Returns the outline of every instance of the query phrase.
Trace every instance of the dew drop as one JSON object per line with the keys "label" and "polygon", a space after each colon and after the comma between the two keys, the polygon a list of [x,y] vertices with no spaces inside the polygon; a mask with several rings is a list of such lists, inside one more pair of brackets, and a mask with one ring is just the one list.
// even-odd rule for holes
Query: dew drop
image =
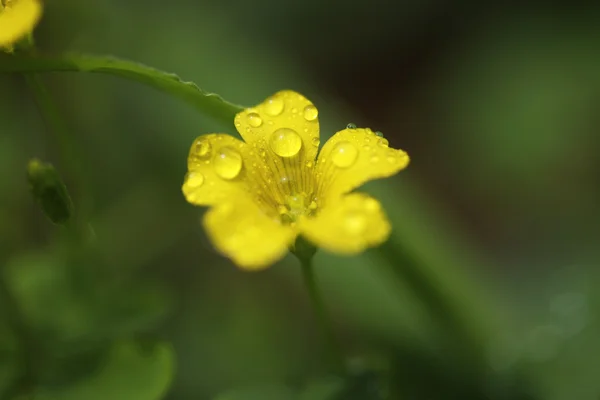
{"label": "dew drop", "polygon": [[212,148],[211,144],[207,141],[200,141],[196,143],[195,150],[196,154],[198,158],[203,160],[210,157]]}
{"label": "dew drop", "polygon": [[347,232],[353,235],[357,235],[361,234],[366,230],[367,226],[367,219],[364,213],[360,212],[353,211],[346,214],[344,218],[344,224]]}
{"label": "dew drop", "polygon": [[197,188],[203,185],[204,181],[204,177],[201,173],[197,172],[192,172],[188,174],[186,182],[187,186],[191,188]]}
{"label": "dew drop", "polygon": [[309,105],[304,108],[303,115],[305,120],[309,121],[313,121],[317,118],[318,114],[318,112],[317,108],[312,105]]}
{"label": "dew drop", "polygon": [[222,147],[215,155],[213,162],[213,167],[216,174],[221,178],[230,180],[236,178],[239,174],[242,168],[243,163],[241,154],[233,148],[227,147]]}
{"label": "dew drop", "polygon": [[344,168],[348,168],[354,164],[358,156],[358,151],[356,147],[350,142],[344,141],[336,144],[332,151],[332,156],[331,154],[332,161],[337,167]]}
{"label": "dew drop", "polygon": [[381,131],[377,131],[376,130],[375,135],[379,137],[383,137],[383,133]]}
{"label": "dew drop", "polygon": [[305,164],[306,167],[308,168],[312,168],[314,165],[313,161],[307,161]]}
{"label": "dew drop", "polygon": [[318,147],[320,143],[320,141],[319,137],[313,137],[311,141],[312,145],[315,145],[313,146]]}
{"label": "dew drop", "polygon": [[368,145],[364,145],[363,148],[365,151],[370,152],[371,150],[371,146]]}
{"label": "dew drop", "polygon": [[386,156],[388,157],[386,158],[389,163],[393,163],[392,164],[397,162],[398,160],[399,159],[395,156],[390,154],[390,155]]}
{"label": "dew drop", "polygon": [[256,128],[261,126],[263,122],[259,114],[255,113],[249,113],[247,116],[247,120],[250,126],[254,127]]}
{"label": "dew drop", "polygon": [[376,156],[372,156],[369,161],[374,164],[379,162],[379,157],[375,155]]}
{"label": "dew drop", "polygon": [[346,127],[346,129],[356,129],[357,127],[357,125],[353,123],[348,123]]}
{"label": "dew drop", "polygon": [[292,108],[291,111],[294,115],[295,114],[298,112],[298,109],[296,108]]}
{"label": "dew drop", "polygon": [[387,147],[389,145],[389,141],[388,140],[384,138],[380,138],[378,142],[379,145],[382,146]]}
{"label": "dew drop", "polygon": [[302,139],[296,131],[288,128],[280,128],[273,133],[270,138],[270,147],[276,154],[282,157],[292,157],[298,154],[302,146]]}
{"label": "dew drop", "polygon": [[308,207],[310,210],[314,210],[317,209],[318,205],[317,205],[316,201],[312,200]]}
{"label": "dew drop", "polygon": [[277,116],[281,114],[284,108],[284,101],[277,97],[270,97],[267,101],[265,107],[265,109],[266,113],[272,116]]}

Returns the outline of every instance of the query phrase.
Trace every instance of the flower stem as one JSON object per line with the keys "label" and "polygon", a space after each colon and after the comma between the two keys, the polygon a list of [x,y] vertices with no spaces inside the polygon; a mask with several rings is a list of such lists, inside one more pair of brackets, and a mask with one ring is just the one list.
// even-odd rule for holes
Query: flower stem
{"label": "flower stem", "polygon": [[80,151],[77,147],[77,144],[62,117],[60,112],[47,88],[38,74],[34,73],[24,73],[24,77],[46,126],[47,131],[53,136],[58,148],[61,160],[63,165],[71,175],[70,177],[77,186],[77,195],[76,202],[80,211],[74,214],[77,220],[68,222],[71,227],[81,232],[85,230],[84,216],[89,211],[91,200],[87,186],[82,163],[79,155]]}
{"label": "flower stem", "polygon": [[319,324],[329,355],[330,362],[336,373],[343,374],[345,369],[344,362],[333,331],[332,322],[325,307],[316,279],[312,262],[312,258],[304,257],[298,257],[301,263],[303,280],[310,297],[312,306],[316,315],[317,323]]}

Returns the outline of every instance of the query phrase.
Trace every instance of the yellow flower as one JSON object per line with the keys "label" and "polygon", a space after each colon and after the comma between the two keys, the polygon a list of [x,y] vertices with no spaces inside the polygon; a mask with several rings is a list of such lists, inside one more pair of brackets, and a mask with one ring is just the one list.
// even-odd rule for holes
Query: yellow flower
{"label": "yellow flower", "polygon": [[226,134],[210,134],[198,137],[192,145],[188,160],[188,171],[182,189],[187,201],[193,204],[212,207],[204,216],[204,226],[216,248],[244,269],[261,269],[283,257],[298,235],[303,236],[318,247],[341,254],[355,254],[385,241],[390,233],[390,225],[378,201],[365,194],[348,193],[369,180],[391,176],[407,166],[410,157],[403,151],[389,148],[387,140],[364,128],[345,129],[335,134],[322,148],[317,159],[319,144],[319,125],[317,108],[303,96],[292,91],[280,91],[255,107],[246,109],[235,116],[235,125],[244,142]]}
{"label": "yellow flower", "polygon": [[0,0],[0,47],[5,49],[11,51],[13,45],[31,33],[39,21],[42,13],[42,5],[40,0]]}

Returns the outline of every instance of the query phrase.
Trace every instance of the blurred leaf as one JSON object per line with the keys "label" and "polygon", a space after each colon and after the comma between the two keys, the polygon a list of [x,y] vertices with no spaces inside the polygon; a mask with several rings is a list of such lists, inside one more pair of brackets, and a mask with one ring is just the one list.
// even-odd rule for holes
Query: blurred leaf
{"label": "blurred leaf", "polygon": [[235,114],[241,111],[241,107],[228,102],[216,94],[203,91],[194,83],[184,81],[175,74],[165,72],[137,63],[106,56],[72,55],[52,58],[46,57],[8,56],[0,56],[0,72],[70,71],[104,73],[118,76],[146,84],[187,101],[194,105],[200,112],[232,125]]}
{"label": "blurred leaf", "polygon": [[0,359],[3,361],[0,361],[0,396],[8,390],[11,386],[14,381],[18,377],[19,371],[17,360],[11,357],[7,357],[6,354],[0,354]]}
{"label": "blurred leaf", "polygon": [[343,379],[338,378],[327,379],[312,381],[307,384],[300,389],[295,388],[282,383],[278,384],[262,385],[240,389],[233,389],[217,396],[214,400],[334,400],[344,385]]}
{"label": "blurred leaf", "polygon": [[158,400],[163,398],[169,388],[174,371],[174,353],[170,345],[166,344],[156,345],[149,354],[147,351],[141,352],[139,346],[132,342],[124,342],[115,344],[105,365],[100,368],[94,376],[68,387],[60,389],[39,389],[34,397],[37,400],[127,400]]}
{"label": "blurred leaf", "polygon": [[344,382],[342,378],[339,378],[334,378],[324,379],[310,382],[304,387],[297,400],[334,400],[336,397],[344,387]]}
{"label": "blurred leaf", "polygon": [[214,400],[297,400],[297,397],[293,390],[282,384],[276,384],[272,385],[258,386],[251,388],[231,390],[214,398]]}
{"label": "blurred leaf", "polygon": [[48,350],[62,356],[75,354],[80,351],[89,351],[118,337],[125,337],[151,329],[164,317],[170,308],[171,296],[162,284],[155,282],[137,281],[133,282],[127,281],[116,284],[106,277],[96,276],[92,286],[86,281],[84,286],[73,272],[86,271],[85,279],[94,277],[90,261],[78,260],[81,264],[74,265],[61,254],[54,254],[50,251],[45,253],[31,253],[11,259],[6,267],[5,272],[8,285],[18,305],[24,321],[32,328],[43,333],[38,340],[43,341]]}

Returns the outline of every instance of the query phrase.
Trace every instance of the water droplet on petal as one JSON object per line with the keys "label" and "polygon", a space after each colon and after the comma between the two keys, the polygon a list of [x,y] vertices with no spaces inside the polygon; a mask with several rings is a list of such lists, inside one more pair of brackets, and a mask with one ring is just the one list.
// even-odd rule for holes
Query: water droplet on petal
{"label": "water droplet on petal", "polygon": [[367,145],[365,145],[364,144],[363,149],[368,152],[371,151],[371,146]]}
{"label": "water droplet on petal", "polygon": [[348,129],[356,129],[357,127],[357,125],[353,123],[348,123],[346,127]]}
{"label": "water droplet on petal", "polygon": [[313,161],[307,161],[305,164],[306,167],[308,168],[312,168],[314,164]]}
{"label": "water droplet on petal", "polygon": [[298,112],[298,109],[296,108],[292,108],[291,111],[294,115],[295,114]]}
{"label": "water droplet on petal", "polygon": [[188,174],[186,182],[187,186],[191,188],[197,188],[203,185],[204,181],[204,177],[201,173],[197,172],[192,172]]}
{"label": "water droplet on petal", "polygon": [[309,121],[313,121],[317,118],[318,114],[318,111],[316,107],[312,105],[309,105],[304,108],[303,115],[305,120]]}
{"label": "water droplet on petal", "polygon": [[366,230],[367,226],[367,219],[364,213],[362,212],[353,211],[346,214],[344,218],[344,224],[346,231],[352,235],[360,235]]}
{"label": "water droplet on petal", "polygon": [[261,126],[263,122],[259,114],[255,113],[249,113],[247,116],[247,118],[249,125],[256,128]]}
{"label": "water droplet on petal", "polygon": [[308,208],[311,210],[313,210],[317,209],[318,205],[317,205],[316,201],[311,201],[311,203],[310,203]]}
{"label": "water droplet on petal", "polygon": [[313,137],[311,141],[312,145],[316,146],[317,147],[319,146],[320,142],[320,141],[319,137]]}
{"label": "water droplet on petal", "polygon": [[282,157],[292,157],[298,154],[302,146],[302,139],[296,131],[288,128],[280,128],[273,133],[270,138],[270,147],[276,154]]}
{"label": "water droplet on petal", "polygon": [[376,130],[375,135],[379,137],[383,137],[383,133],[381,131],[377,131]]}
{"label": "water droplet on petal", "polygon": [[208,141],[204,140],[205,141],[200,141],[196,143],[195,150],[196,154],[199,158],[203,160],[210,157],[212,148],[211,144]]}
{"label": "water droplet on petal", "polygon": [[336,144],[332,151],[331,157],[333,162],[337,167],[344,168],[348,168],[354,164],[358,156],[358,151],[356,147],[350,142],[344,141]]}
{"label": "water droplet on petal", "polygon": [[213,167],[216,174],[223,179],[233,179],[238,176],[242,168],[243,163],[241,154],[232,148],[228,147],[222,147],[215,155],[213,162]]}
{"label": "water droplet on petal", "polygon": [[389,144],[389,141],[388,140],[384,138],[380,138],[378,142],[378,144],[381,146],[385,146],[386,148]]}
{"label": "water droplet on petal", "polygon": [[376,163],[379,162],[379,157],[375,155],[376,156],[372,156],[369,161],[372,163]]}
{"label": "water droplet on petal", "polygon": [[277,116],[281,114],[284,108],[284,101],[277,97],[270,97],[266,102],[265,109],[266,113],[272,116]]}
{"label": "water droplet on petal", "polygon": [[386,159],[387,159],[388,162],[393,164],[394,163],[398,161],[398,159],[395,155],[389,154],[391,155],[388,155]]}

